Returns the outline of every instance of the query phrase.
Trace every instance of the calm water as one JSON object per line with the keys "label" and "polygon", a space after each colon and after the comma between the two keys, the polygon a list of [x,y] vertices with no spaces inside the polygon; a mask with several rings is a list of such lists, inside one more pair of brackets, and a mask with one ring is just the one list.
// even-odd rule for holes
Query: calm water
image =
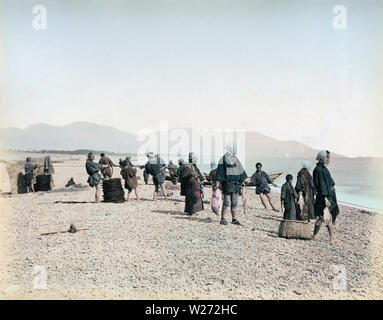
{"label": "calm water", "polygon": [[[328,167],[336,184],[336,188],[338,200],[356,205],[374,209],[383,213],[383,184],[382,180],[383,176],[383,159],[379,158],[333,158]],[[255,172],[255,163],[259,161],[263,164],[263,170],[269,173],[280,172],[288,169],[288,173],[293,174],[295,185],[296,176],[301,167],[301,162],[306,159],[286,158],[267,158],[261,159],[250,160],[245,163],[245,168],[249,176]],[[10,161],[23,160],[28,156],[35,157],[42,157],[43,154],[37,154],[21,152],[16,152],[8,153],[0,152],[0,160]],[[52,160],[76,159],[86,159],[86,155],[69,155],[51,154]],[[202,172],[210,172],[210,165],[200,164],[199,167]],[[145,163],[146,157],[141,157],[132,162],[139,164]],[[286,178],[282,177],[275,181],[278,186],[282,186]],[[312,165],[311,174],[316,164],[315,159],[309,159]],[[110,157],[114,161],[118,162],[118,157]],[[173,159],[174,163],[177,160]]]}

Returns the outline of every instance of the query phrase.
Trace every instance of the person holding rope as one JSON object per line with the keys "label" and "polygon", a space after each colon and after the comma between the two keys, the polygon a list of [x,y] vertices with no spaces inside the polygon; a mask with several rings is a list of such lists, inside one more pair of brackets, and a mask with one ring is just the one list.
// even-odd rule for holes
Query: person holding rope
{"label": "person holding rope", "polygon": [[145,171],[151,175],[152,175],[153,181],[155,188],[153,196],[153,201],[157,201],[157,195],[159,191],[160,187],[164,195],[166,202],[167,200],[167,195],[165,185],[165,178],[166,172],[165,174],[166,165],[163,159],[158,155],[154,155],[152,152],[148,153],[148,161],[145,166]]}
{"label": "person holding rope", "polygon": [[264,207],[267,209],[266,199],[264,198],[267,198],[272,208],[275,212],[279,212],[279,210],[273,201],[270,194],[271,190],[268,184],[272,184],[275,188],[277,185],[273,183],[273,182],[266,172],[262,171],[262,165],[259,161],[256,165],[256,172],[252,175],[251,179],[252,185],[256,186],[256,194],[259,195],[259,196]]}
{"label": "person holding rope", "polygon": [[112,178],[113,172],[112,166],[116,166],[109,157],[105,156],[104,152],[100,154],[101,157],[99,161],[99,164],[103,165],[103,169],[102,167],[101,172],[102,174],[104,179],[108,179]]}
{"label": "person holding rope", "polygon": [[91,152],[92,153],[88,153],[86,164],[85,163],[86,170],[89,176],[87,181],[90,186],[96,188],[95,199],[95,203],[99,203],[100,201],[100,192],[101,188],[100,184],[101,180],[101,177],[99,173],[103,168],[106,168],[110,165],[106,164],[102,164],[94,162],[95,157],[93,153]]}
{"label": "person holding rope", "polygon": [[247,177],[247,175],[240,161],[236,156],[237,151],[237,147],[235,143],[229,143],[226,148],[227,151],[223,157],[219,161],[216,173],[216,184],[220,183],[224,197],[223,202],[220,225],[228,225],[226,218],[229,205],[231,207],[232,223],[236,225],[241,225],[237,218],[237,213],[238,195],[241,195],[242,191],[242,184]]}

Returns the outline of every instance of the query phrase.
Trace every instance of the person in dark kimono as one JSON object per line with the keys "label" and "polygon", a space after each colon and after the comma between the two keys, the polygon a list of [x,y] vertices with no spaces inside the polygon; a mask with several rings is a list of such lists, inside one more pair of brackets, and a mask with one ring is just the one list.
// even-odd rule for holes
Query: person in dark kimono
{"label": "person in dark kimono", "polygon": [[134,190],[138,202],[140,202],[140,199],[138,193],[137,186],[138,188],[138,180],[136,174],[137,173],[137,169],[129,165],[130,162],[126,162],[126,163],[125,167],[123,167],[120,173],[123,178],[125,182],[125,187],[128,191],[127,201],[130,201],[130,196],[132,191]]}
{"label": "person in dark kimono", "polygon": [[296,211],[296,201],[298,197],[297,193],[292,185],[293,176],[289,173],[286,177],[286,181],[283,185],[281,189],[281,207],[283,211],[283,218],[287,220],[296,220],[297,216]]}
{"label": "person in dark kimono", "polygon": [[53,165],[51,159],[52,158],[48,155],[46,155],[44,159],[44,172],[45,174],[50,176],[50,187],[52,188],[54,186],[53,175],[55,171],[54,170]]}
{"label": "person in dark kimono", "polygon": [[109,165],[103,165],[99,163],[94,162],[95,157],[93,153],[89,153],[88,156],[85,167],[87,172],[89,176],[87,181],[88,183],[91,187],[95,187],[96,191],[95,196],[95,203],[99,203],[100,201],[100,192],[101,188],[100,184],[101,180],[100,171],[104,168],[108,166]]}
{"label": "person in dark kimono", "polygon": [[339,240],[335,236],[334,224],[339,212],[339,207],[338,207],[335,189],[335,183],[329,171],[326,166],[330,163],[330,152],[327,150],[323,150],[318,153],[316,160],[318,161],[313,173],[313,180],[316,191],[317,192],[314,207],[315,216],[318,218],[315,224],[314,231],[313,240],[317,240],[319,230],[324,221],[329,233],[331,245]]}
{"label": "person in dark kimono", "polygon": [[271,184],[276,187],[277,187],[270,178],[266,172],[262,171],[262,165],[259,161],[256,165],[256,172],[252,175],[251,179],[252,185],[256,186],[256,194],[259,195],[259,196],[264,207],[267,209],[267,204],[266,197],[269,202],[272,208],[275,212],[279,212],[279,210],[272,200],[270,193],[271,193],[271,188],[270,190],[269,184]]}
{"label": "person in dark kimono", "polygon": [[306,220],[310,221],[310,219],[315,219],[314,208],[314,201],[315,189],[313,179],[310,173],[311,165],[310,160],[305,160],[307,161],[302,162],[302,169],[298,172],[296,185],[295,189],[299,196],[303,196],[303,207],[301,211],[299,206],[298,208],[297,217],[300,220]]}
{"label": "person in dark kimono", "polygon": [[25,183],[27,188],[27,192],[35,192],[34,188],[35,178],[34,170],[38,168],[37,164],[32,164],[32,160],[29,156],[28,158],[27,156],[25,166],[24,165],[25,172]]}
{"label": "person in dark kimono", "polygon": [[180,188],[180,195],[185,196],[185,185],[186,184],[182,183],[182,175],[185,168],[187,164],[183,159],[179,159],[178,161],[178,165],[179,165],[176,172],[176,175],[178,179],[178,183],[179,181],[181,185]]}
{"label": "person in dark kimono", "polygon": [[220,224],[224,225],[228,224],[226,217],[229,206],[231,207],[232,223],[236,225],[241,225],[237,218],[238,195],[241,195],[242,191],[242,184],[247,177],[247,175],[240,161],[236,156],[237,151],[237,147],[235,143],[229,143],[226,148],[226,152],[223,157],[219,160],[215,178],[216,180],[216,185],[220,182],[223,194],[223,203]]}
{"label": "person in dark kimono", "polygon": [[105,156],[104,152],[100,154],[101,157],[99,161],[99,163],[103,166],[101,172],[103,176],[104,179],[108,179],[112,178],[113,170],[112,172],[112,167],[116,166],[109,157]]}
{"label": "person in dark kimono", "polygon": [[134,166],[131,161],[131,157],[129,156],[127,156],[123,161],[120,157],[119,162],[119,164],[122,169],[126,167],[127,166],[134,167]]}
{"label": "person in dark kimono", "polygon": [[171,182],[175,185],[177,184],[177,174],[176,176],[177,169],[177,165],[172,162],[174,161],[170,160],[167,167],[168,168]]}
{"label": "person in dark kimono", "polygon": [[148,156],[148,161],[145,166],[145,171],[151,175],[152,175],[153,181],[155,188],[153,196],[153,201],[156,201],[160,187],[164,195],[166,202],[167,200],[167,194],[165,184],[165,174],[166,176],[165,169],[166,165],[163,159],[158,155],[155,156],[153,153],[149,153]]}
{"label": "person in dark kimono", "polygon": [[203,197],[203,193],[201,181],[203,178],[200,171],[197,166],[197,157],[195,153],[191,152],[189,155],[189,163],[185,167],[182,174],[182,182],[185,187],[185,207],[184,212],[190,215],[200,211],[204,211]]}

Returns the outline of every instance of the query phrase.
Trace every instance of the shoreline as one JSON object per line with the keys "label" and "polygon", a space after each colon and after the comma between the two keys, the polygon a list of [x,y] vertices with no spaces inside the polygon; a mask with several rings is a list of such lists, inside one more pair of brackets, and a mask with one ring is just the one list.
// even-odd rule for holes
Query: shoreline
{"label": "shoreline", "polygon": [[[188,217],[183,213],[184,201],[176,187],[168,188],[173,194],[166,203],[161,196],[157,202],[152,201],[153,184],[150,178],[150,185],[143,184],[142,169],[138,172],[141,202],[136,202],[134,193],[131,201],[119,204],[111,203],[94,203],[94,189],[87,186],[79,189],[62,187],[72,175],[76,183],[86,184],[87,174],[82,166],[71,167],[66,164],[81,164],[82,160],[70,160],[55,164],[55,190],[30,194],[14,194],[0,198],[2,212],[0,216],[1,236],[5,245],[1,248],[0,271],[0,298],[8,299],[203,299],[383,299],[383,255],[381,251],[383,216],[376,214],[365,214],[360,210],[340,204],[340,213],[335,227],[341,243],[330,245],[326,228],[321,228],[319,241],[286,239],[278,237],[277,233],[282,214],[262,209],[262,205],[253,192],[248,192],[247,212],[243,212],[240,198],[238,217],[243,226],[220,226],[219,219],[210,208],[211,188],[205,188],[204,211]],[[46,289],[33,289],[34,270],[40,266],[45,270],[47,277]],[[344,268],[347,275],[346,287],[342,289],[336,288],[334,268]],[[41,233],[68,228],[71,222],[79,228],[89,228],[74,234],[64,233],[42,236]],[[278,202],[279,194],[272,192],[273,200]],[[120,177],[116,171],[113,177]]]}

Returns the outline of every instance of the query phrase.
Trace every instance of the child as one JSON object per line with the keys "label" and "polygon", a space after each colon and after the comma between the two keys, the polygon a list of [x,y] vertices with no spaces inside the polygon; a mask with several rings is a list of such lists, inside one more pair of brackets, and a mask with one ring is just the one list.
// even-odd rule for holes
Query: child
{"label": "child", "polygon": [[293,176],[289,173],[286,177],[286,183],[283,184],[281,191],[281,206],[283,211],[284,219],[292,220],[296,220],[296,201],[298,197],[294,187],[292,185]]}

